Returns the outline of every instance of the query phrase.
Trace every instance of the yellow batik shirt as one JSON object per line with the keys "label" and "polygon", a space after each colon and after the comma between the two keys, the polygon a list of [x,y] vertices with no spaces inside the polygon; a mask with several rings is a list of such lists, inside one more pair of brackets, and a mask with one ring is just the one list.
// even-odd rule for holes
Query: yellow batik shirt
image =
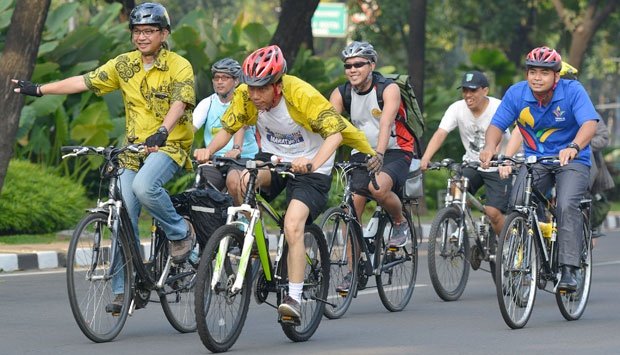
{"label": "yellow batik shirt", "polygon": [[[193,140],[192,111],[195,104],[194,77],[192,66],[186,59],[177,54],[166,49],[162,48],[150,70],[145,70],[141,57],[141,53],[137,50],[119,55],[93,71],[84,75],[87,87],[99,96],[109,93],[116,90],[121,90],[125,107],[126,121],[126,140],[138,143],[145,142],[146,138],[155,133],[162,125],[173,101],[183,101],[186,105],[185,112],[169,135],[165,147],[160,147],[160,151],[165,152],[180,166],[191,169],[191,162],[189,156]],[[124,167],[137,171],[146,156],[145,154],[126,154],[121,160]]]}
{"label": "yellow batik shirt", "polygon": [[[311,85],[294,76],[284,75],[282,79],[282,94],[291,118],[300,125],[310,132],[318,133],[324,139],[333,134],[340,132],[343,138],[342,144],[354,148],[363,153],[374,155],[374,151],[370,145],[364,133],[352,125],[349,121],[339,114],[336,111],[327,99]],[[221,119],[223,128],[229,133],[233,134],[245,125],[256,125],[258,114],[258,110],[250,98],[247,84],[241,84],[234,92],[230,107],[226,111]]]}

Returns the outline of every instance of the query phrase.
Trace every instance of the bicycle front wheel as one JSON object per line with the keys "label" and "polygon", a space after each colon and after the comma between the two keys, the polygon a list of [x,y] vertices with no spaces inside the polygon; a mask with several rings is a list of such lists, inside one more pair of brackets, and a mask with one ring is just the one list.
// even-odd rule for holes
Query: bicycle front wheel
{"label": "bicycle front wheel", "polygon": [[461,227],[465,222],[461,220],[462,215],[457,207],[446,207],[438,212],[432,223],[429,235],[428,246],[428,267],[431,280],[434,289],[438,296],[445,301],[455,301],[461,296],[465,289],[468,280],[469,270],[469,265],[467,262],[467,256],[469,253],[469,242],[467,234],[460,236]]}
{"label": "bicycle front wheel", "polygon": [[[195,288],[195,310],[198,333],[203,344],[212,352],[223,352],[228,350],[237,340],[245,322],[247,315],[251,293],[251,265],[245,272],[242,289],[233,293],[232,287],[236,279],[240,263],[244,236],[242,231],[234,225],[226,225],[217,229],[210,238],[202,254],[197,276],[197,282]],[[212,281],[218,260],[222,261],[218,282],[212,287]]]}
{"label": "bicycle front wheel", "polygon": [[418,257],[418,249],[416,233],[414,226],[407,213],[403,212],[403,216],[409,225],[409,237],[405,245],[401,247],[389,247],[387,242],[392,232],[391,224],[385,224],[383,231],[379,230],[375,240],[375,250],[380,252],[375,257],[377,261],[375,264],[378,270],[376,274],[376,282],[379,295],[382,303],[387,310],[394,312],[403,310],[409,302],[412,296],[414,289],[417,275]]}
{"label": "bicycle front wheel", "polygon": [[[99,212],[89,214],[80,221],[73,234],[68,250],[66,271],[68,295],[73,316],[82,332],[91,340],[98,343],[111,341],[117,336],[123,327],[127,318],[130,301],[132,266],[130,256],[124,252],[128,249],[122,247],[120,240],[115,252],[117,260],[113,267],[110,245],[111,239],[116,238],[107,223],[108,214]],[[114,296],[112,286],[113,277],[124,286],[124,303],[119,314],[106,312],[106,306],[112,303]]]}
{"label": "bicycle front wheel", "polygon": [[589,296],[590,290],[592,271],[592,244],[591,233],[587,219],[587,215],[583,214],[584,221],[581,234],[582,246],[581,263],[575,274],[578,283],[576,292],[569,293],[556,291],[556,300],[561,313],[566,320],[575,320],[579,319],[585,310]]}
{"label": "bicycle front wheel", "polygon": [[[194,295],[194,289],[196,282],[196,271],[190,262],[187,261],[181,264],[171,264],[168,275],[162,289],[158,291],[162,308],[165,315],[171,325],[178,331],[182,333],[187,333],[196,331],[196,320],[194,306],[195,302]],[[158,256],[158,264],[159,276],[164,269],[169,257],[169,243],[164,241]]]}
{"label": "bicycle front wheel", "polygon": [[[351,303],[357,289],[358,257],[357,245],[354,240],[352,228],[346,221],[346,214],[344,210],[338,207],[332,207],[325,212],[321,224],[321,228],[326,238],[329,255],[330,275],[330,281],[324,315],[330,319],[336,319],[341,317],[345,314]],[[345,276],[351,279],[349,289],[345,291],[339,289],[345,280]]]}
{"label": "bicycle front wheel", "polygon": [[[320,323],[325,307],[325,302],[328,294],[330,271],[329,255],[325,238],[320,228],[316,224],[305,226],[304,237],[304,242],[306,253],[306,259],[304,275],[304,281],[301,305],[300,303],[301,315],[300,324],[297,326],[287,323],[281,323],[282,328],[286,336],[293,341],[298,342],[307,341],[314,334]],[[281,276],[284,283],[288,284],[287,260],[288,252],[288,244],[285,244],[281,260],[278,267],[280,269],[278,273]]]}
{"label": "bicycle front wheel", "polygon": [[499,306],[503,319],[510,328],[515,329],[524,327],[530,318],[534,304],[539,276],[537,250],[526,215],[519,212],[513,212],[506,218],[504,226],[498,240],[496,260],[496,289]]}

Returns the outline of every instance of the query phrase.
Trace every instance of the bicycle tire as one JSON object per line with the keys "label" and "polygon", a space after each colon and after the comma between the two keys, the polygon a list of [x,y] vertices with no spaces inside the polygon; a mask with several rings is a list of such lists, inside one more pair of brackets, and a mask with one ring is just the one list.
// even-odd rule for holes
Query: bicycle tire
{"label": "bicycle tire", "polygon": [[535,301],[539,275],[538,271],[539,263],[537,247],[530,231],[527,215],[519,212],[514,212],[505,218],[504,226],[498,240],[496,260],[496,292],[500,310],[505,323],[512,329],[519,329],[526,325],[531,315]]}
{"label": "bicycle tire", "polygon": [[375,276],[378,291],[381,301],[385,308],[392,312],[402,311],[409,303],[414,291],[417,276],[418,256],[417,235],[412,222],[407,212],[403,211],[403,216],[408,223],[410,230],[410,234],[409,242],[402,247],[394,248],[390,248],[386,242],[391,234],[391,228],[385,234],[385,229],[388,228],[388,224],[383,224],[382,230],[379,230],[375,240],[375,250],[380,251],[380,255],[374,255],[377,261],[376,266],[381,271]]}
{"label": "bicycle tire", "polygon": [[[330,274],[330,281],[327,299],[329,303],[325,307],[324,315],[330,319],[337,319],[343,316],[349,307],[356,292],[357,288],[357,280],[359,259],[354,257],[358,254],[358,246],[354,239],[352,227],[345,219],[346,213],[341,207],[331,207],[324,214],[320,225],[326,239],[329,256]],[[344,278],[350,271],[351,275],[351,284],[347,293],[343,294],[337,292],[336,288],[343,282]]]}
{"label": "bicycle tire", "polygon": [[[230,291],[236,277],[244,238],[243,232],[233,225],[226,225],[217,229],[209,239],[202,255],[198,269],[197,280],[195,287],[195,309],[197,328],[198,333],[203,344],[212,352],[224,352],[234,345],[240,334],[246,320],[251,294],[251,265],[248,265],[241,290],[233,294]],[[220,246],[220,241],[228,237],[228,244],[219,282],[214,289],[210,288],[213,275],[213,269]]]}
{"label": "bicycle tire", "polygon": [[[288,338],[295,342],[301,342],[306,341],[312,337],[319,325],[325,308],[325,301],[328,294],[330,270],[329,259],[329,255],[325,238],[320,228],[314,224],[305,226],[304,234],[304,243],[306,250],[306,267],[304,273],[304,283],[302,295],[302,301],[300,305],[302,317],[300,325],[296,326],[288,323],[281,323],[282,330]],[[288,244],[285,244],[283,249],[282,258],[278,266],[280,276],[283,283],[288,286],[287,267]]]}
{"label": "bicycle tire", "polygon": [[[111,303],[113,298],[112,285],[112,279],[105,277],[112,264],[110,249],[100,244],[95,244],[95,240],[107,244],[112,237],[112,231],[108,226],[108,213],[95,212],[87,215],[79,222],[74,232],[68,249],[66,270],[68,297],[73,315],[81,331],[92,341],[97,343],[108,342],[112,340],[120,333],[127,319],[131,297],[131,286],[133,271],[133,266],[130,256],[124,252],[129,249],[119,237],[122,245],[118,249],[120,272],[124,274],[124,303],[118,315],[113,315],[105,310],[107,304]],[[88,270],[94,265],[95,270]]]}
{"label": "bicycle tire", "polygon": [[592,245],[591,232],[589,225],[587,214],[583,213],[584,221],[582,231],[582,239],[583,243],[582,250],[582,257],[580,266],[576,273],[576,277],[578,281],[577,291],[572,293],[567,293],[556,291],[555,295],[558,306],[561,313],[565,319],[570,321],[579,319],[585,311],[590,291],[592,271]]}
{"label": "bicycle tire", "polygon": [[[460,224],[465,222],[461,220],[462,215],[458,208],[450,206],[444,208],[439,211],[433,220],[429,234],[428,247],[428,266],[430,278],[435,291],[440,298],[445,301],[453,301],[458,300],[465,290],[468,281],[469,271],[468,257],[469,253],[469,239],[467,235],[463,236],[462,241],[462,246],[458,248],[458,231]],[[456,232],[456,238],[452,238]]]}
{"label": "bicycle tire", "polygon": [[[196,326],[194,290],[197,276],[194,268],[190,262],[188,261],[181,264],[172,264],[167,278],[162,289],[158,291],[163,312],[171,325],[175,329],[181,333],[188,333],[196,331]],[[157,260],[158,264],[158,279],[166,264],[169,253],[169,244],[166,240],[163,244],[158,254]]]}

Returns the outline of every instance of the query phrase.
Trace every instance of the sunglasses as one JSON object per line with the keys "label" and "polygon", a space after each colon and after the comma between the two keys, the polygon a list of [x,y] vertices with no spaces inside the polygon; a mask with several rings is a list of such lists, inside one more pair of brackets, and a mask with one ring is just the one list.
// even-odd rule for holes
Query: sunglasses
{"label": "sunglasses", "polygon": [[365,65],[369,65],[372,63],[369,61],[365,61],[367,62],[357,62],[349,64],[344,64],[344,69],[358,68],[358,69],[364,67]]}

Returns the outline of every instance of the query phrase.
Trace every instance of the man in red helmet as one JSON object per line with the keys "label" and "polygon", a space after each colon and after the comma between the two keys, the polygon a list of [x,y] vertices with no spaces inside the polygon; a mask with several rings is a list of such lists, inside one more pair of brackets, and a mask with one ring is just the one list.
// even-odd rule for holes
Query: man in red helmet
{"label": "man in red helmet", "polygon": [[[559,261],[562,273],[557,289],[571,292],[576,291],[577,284],[575,272],[581,264],[581,253],[582,245],[581,234],[582,218],[579,208],[580,200],[586,195],[589,183],[590,155],[590,142],[596,131],[598,115],[586,91],[578,81],[561,79],[560,72],[562,65],[561,56],[553,49],[546,47],[540,47],[532,50],[526,58],[526,81],[515,84],[507,91],[486,132],[485,146],[479,157],[483,166],[487,167],[505,130],[515,122],[523,138],[525,157],[559,156],[560,164],[538,164],[534,166],[534,185],[541,191],[549,191],[555,182],[558,231]],[[523,188],[518,188],[524,181],[526,172],[523,166],[513,188],[511,203],[522,200]]]}
{"label": "man in red helmet", "polygon": [[[336,150],[340,144],[346,144],[366,154],[376,155],[363,133],[335,111],[328,101],[312,86],[296,77],[286,74],[286,62],[279,47],[273,45],[256,50],[247,57],[242,66],[242,84],[235,90],[231,105],[221,118],[223,127],[206,148],[196,150],[194,154],[198,161],[206,161],[229,141],[236,131],[247,125],[255,125],[261,137],[261,150],[256,156],[256,160],[268,162],[273,154],[286,162],[291,162],[296,178],[292,179],[267,171],[260,171],[258,176],[259,186],[266,192],[262,195],[270,201],[286,188],[288,206],[285,214],[284,231],[289,248],[288,263],[289,292],[278,309],[279,314],[301,319],[300,305],[303,288],[305,262],[304,227],[319,215],[326,204],[331,182],[331,174]],[[380,159],[370,159],[369,164],[380,165]],[[245,180],[239,183],[245,187]]]}

